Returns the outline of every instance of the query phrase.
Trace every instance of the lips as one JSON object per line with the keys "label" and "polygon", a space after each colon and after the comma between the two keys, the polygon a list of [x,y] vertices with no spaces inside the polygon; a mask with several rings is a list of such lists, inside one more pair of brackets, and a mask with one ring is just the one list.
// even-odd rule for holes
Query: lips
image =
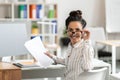
{"label": "lips", "polygon": [[80,36],[76,34],[72,34],[70,37],[74,39],[74,38],[78,38]]}

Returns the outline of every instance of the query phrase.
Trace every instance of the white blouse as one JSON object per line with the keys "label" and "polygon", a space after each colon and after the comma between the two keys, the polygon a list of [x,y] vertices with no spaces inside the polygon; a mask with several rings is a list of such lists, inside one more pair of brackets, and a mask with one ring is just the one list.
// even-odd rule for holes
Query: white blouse
{"label": "white blouse", "polygon": [[80,80],[80,77],[79,77],[82,72],[87,71],[93,68],[93,64],[92,63],[94,56],[94,51],[90,43],[90,41],[82,41],[84,40],[81,41],[77,43],[72,46],[69,44],[67,51],[67,53],[65,57],[66,58],[58,58],[60,57],[53,56],[53,60],[57,63],[63,64],[66,65],[66,70],[64,76],[65,74],[65,80]]}

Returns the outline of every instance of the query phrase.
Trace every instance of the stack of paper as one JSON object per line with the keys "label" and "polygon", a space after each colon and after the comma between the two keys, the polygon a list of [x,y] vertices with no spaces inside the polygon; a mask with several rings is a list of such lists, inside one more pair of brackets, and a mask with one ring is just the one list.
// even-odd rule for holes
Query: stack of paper
{"label": "stack of paper", "polygon": [[46,50],[47,51],[44,46],[40,38],[41,37],[36,37],[30,40],[25,43],[25,46],[27,49],[36,60],[38,65],[40,65],[42,67],[47,67],[53,63],[54,61],[45,54]]}

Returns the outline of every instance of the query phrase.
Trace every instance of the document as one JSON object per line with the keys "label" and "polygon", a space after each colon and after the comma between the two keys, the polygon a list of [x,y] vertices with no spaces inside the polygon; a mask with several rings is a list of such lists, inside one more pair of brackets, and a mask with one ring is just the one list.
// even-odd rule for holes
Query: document
{"label": "document", "polygon": [[36,37],[26,42],[24,43],[26,44],[24,44],[26,48],[36,60],[38,65],[42,67],[47,67],[53,63],[54,61],[45,54],[46,50],[47,51],[42,42],[40,38],[41,37]]}

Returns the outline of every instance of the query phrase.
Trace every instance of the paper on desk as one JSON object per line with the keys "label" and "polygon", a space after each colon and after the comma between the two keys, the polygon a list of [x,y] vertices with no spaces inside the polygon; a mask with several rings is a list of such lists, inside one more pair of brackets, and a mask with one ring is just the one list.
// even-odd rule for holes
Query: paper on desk
{"label": "paper on desk", "polygon": [[52,64],[54,61],[46,55],[44,53],[47,51],[44,46],[40,38],[41,37],[36,37],[26,42],[24,43],[26,44],[24,44],[27,49],[31,54],[37,61],[38,64],[42,67],[46,67]]}

